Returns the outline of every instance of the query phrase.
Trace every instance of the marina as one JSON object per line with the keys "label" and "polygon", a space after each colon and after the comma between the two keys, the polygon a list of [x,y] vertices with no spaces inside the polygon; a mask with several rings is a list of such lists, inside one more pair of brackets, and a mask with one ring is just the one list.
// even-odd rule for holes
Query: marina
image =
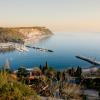
{"label": "marina", "polygon": [[28,51],[28,49],[22,44],[10,42],[6,42],[8,43],[0,43],[0,50],[7,49],[11,49],[12,48],[20,52]]}
{"label": "marina", "polygon": [[13,48],[18,51],[21,52],[26,52],[24,51],[28,52],[29,51],[28,48],[35,49],[40,51],[49,52],[54,52],[51,50],[47,49],[38,47],[34,47],[22,44],[9,42],[7,43],[0,43],[0,51],[2,49],[3,50],[4,49]]}

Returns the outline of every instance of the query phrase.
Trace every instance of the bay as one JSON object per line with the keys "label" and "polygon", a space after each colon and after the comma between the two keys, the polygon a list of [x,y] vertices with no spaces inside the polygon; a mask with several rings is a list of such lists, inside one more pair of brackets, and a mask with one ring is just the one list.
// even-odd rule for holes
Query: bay
{"label": "bay", "polygon": [[91,66],[93,66],[92,65],[84,61],[80,60],[74,57],[77,55],[83,55],[87,57],[96,57],[97,60],[100,61],[100,45],[99,47],[100,41],[100,33],[92,32],[67,32],[61,33],[63,32],[57,32],[59,33],[55,33],[50,37],[45,38],[37,42],[29,44],[32,46],[34,46],[49,49],[55,51],[53,52],[45,52],[33,49],[29,49],[29,51],[27,52],[20,52],[16,51],[4,53],[0,53],[0,67],[2,67],[6,60],[7,59],[9,59],[11,67],[14,70],[21,66],[28,67],[26,68],[31,68],[41,65],[39,64],[44,65],[46,61],[48,62],[49,66],[54,67],[59,70],[64,69],[70,67],[74,67],[81,66],[83,68],[87,68]]}

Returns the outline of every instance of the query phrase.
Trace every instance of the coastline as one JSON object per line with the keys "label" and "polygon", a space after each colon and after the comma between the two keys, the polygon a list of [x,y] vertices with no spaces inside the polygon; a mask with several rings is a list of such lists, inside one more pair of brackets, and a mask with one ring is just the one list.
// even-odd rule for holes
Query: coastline
{"label": "coastline", "polygon": [[47,37],[49,37],[53,35],[51,34],[49,35],[34,35],[34,37],[25,39],[24,41],[25,43],[24,44],[26,45],[31,43],[35,43]]}
{"label": "coastline", "polygon": [[15,42],[19,43],[23,43],[27,41],[39,39],[40,37],[48,35],[52,35],[53,34],[52,31],[45,27],[8,27],[10,28],[4,27],[6,28],[0,27],[0,40],[1,44],[3,42],[13,42],[17,43]]}
{"label": "coastline", "polygon": [[20,43],[10,42],[0,43],[0,51],[3,52],[1,51],[6,51],[9,50],[7,51],[12,50],[24,51],[28,51],[28,49],[26,47],[26,45],[33,43],[35,43],[39,41],[44,38],[52,36],[50,35],[35,35],[31,38],[28,38],[24,40],[24,44]]}

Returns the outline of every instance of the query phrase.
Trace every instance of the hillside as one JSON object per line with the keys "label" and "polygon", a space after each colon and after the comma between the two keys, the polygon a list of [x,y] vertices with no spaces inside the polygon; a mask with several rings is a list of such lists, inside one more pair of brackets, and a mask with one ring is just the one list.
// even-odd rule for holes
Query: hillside
{"label": "hillside", "polygon": [[32,40],[33,38],[33,40],[37,38],[42,36],[51,35],[52,33],[50,30],[44,27],[18,27],[14,28],[0,28],[0,42],[14,42],[21,43],[26,41],[27,40]]}

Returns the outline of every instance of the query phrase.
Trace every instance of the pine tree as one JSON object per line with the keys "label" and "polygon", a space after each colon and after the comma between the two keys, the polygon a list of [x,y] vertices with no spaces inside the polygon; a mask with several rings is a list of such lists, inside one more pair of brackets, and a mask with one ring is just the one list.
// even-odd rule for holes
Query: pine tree
{"label": "pine tree", "polygon": [[61,76],[61,72],[59,70],[57,73],[57,80],[60,81]]}
{"label": "pine tree", "polygon": [[76,71],[75,74],[76,77],[81,77],[82,72],[82,68],[78,66]]}
{"label": "pine tree", "polygon": [[63,72],[62,75],[62,81],[65,81],[65,72]]}
{"label": "pine tree", "polygon": [[75,72],[74,68],[72,66],[71,72],[71,76],[74,76]]}
{"label": "pine tree", "polygon": [[41,71],[42,69],[41,63],[39,67],[40,69]]}
{"label": "pine tree", "polygon": [[48,65],[47,60],[45,64],[45,69],[48,69]]}

